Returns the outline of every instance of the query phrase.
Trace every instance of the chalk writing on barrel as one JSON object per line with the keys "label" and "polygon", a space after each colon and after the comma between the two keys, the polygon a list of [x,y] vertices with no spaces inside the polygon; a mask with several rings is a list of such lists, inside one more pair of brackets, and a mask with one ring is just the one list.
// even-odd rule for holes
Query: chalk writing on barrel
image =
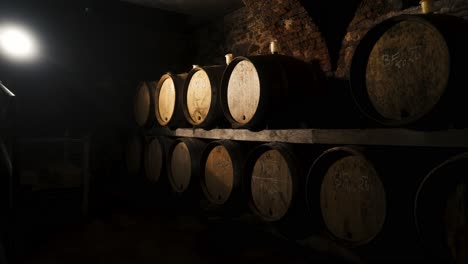
{"label": "chalk writing on barrel", "polygon": [[357,177],[352,177],[347,174],[336,174],[333,180],[333,185],[334,183],[335,190],[339,190],[351,193],[369,192],[370,190],[369,177],[366,175],[362,175],[361,177],[355,178]]}
{"label": "chalk writing on barrel", "polygon": [[383,52],[382,59],[383,66],[388,67],[396,67],[397,69],[401,69],[410,65],[419,60],[423,57],[423,45],[418,45],[414,46],[408,48],[396,51],[388,52]]}

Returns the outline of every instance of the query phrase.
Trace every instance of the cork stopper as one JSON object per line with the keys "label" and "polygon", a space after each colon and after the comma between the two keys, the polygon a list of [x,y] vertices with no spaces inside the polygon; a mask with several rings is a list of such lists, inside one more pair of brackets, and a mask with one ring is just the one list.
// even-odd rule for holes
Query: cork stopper
{"label": "cork stopper", "polygon": [[432,0],[421,0],[420,3],[422,11],[423,14],[427,14],[435,12],[434,11],[434,1]]}
{"label": "cork stopper", "polygon": [[270,42],[270,50],[271,54],[279,54],[279,52],[280,48],[277,40],[274,40]]}
{"label": "cork stopper", "polygon": [[233,54],[226,54],[225,57],[226,61],[226,65],[228,65],[232,62],[233,58]]}

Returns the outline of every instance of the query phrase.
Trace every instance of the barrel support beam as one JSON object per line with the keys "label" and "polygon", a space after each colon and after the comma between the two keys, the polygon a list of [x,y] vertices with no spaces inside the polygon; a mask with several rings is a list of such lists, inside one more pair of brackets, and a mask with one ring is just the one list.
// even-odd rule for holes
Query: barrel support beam
{"label": "barrel support beam", "polygon": [[265,130],[257,132],[244,129],[214,129],[210,130],[196,129],[178,129],[174,130],[164,129],[154,129],[149,131],[149,135],[156,135],[178,137],[189,137],[209,139],[222,139],[244,141],[271,142],[279,142],[305,144],[316,144],[345,145],[349,144],[356,145],[379,145],[402,146],[441,147],[468,148],[468,129],[458,129],[438,131],[417,131],[413,130],[396,128],[384,129],[374,129],[295,129],[273,130]]}

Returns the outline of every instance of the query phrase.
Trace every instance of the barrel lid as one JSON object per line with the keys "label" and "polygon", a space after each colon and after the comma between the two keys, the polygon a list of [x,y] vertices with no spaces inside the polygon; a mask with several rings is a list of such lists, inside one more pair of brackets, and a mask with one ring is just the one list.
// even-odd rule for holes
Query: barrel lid
{"label": "barrel lid", "polygon": [[386,125],[405,125],[416,121],[427,115],[440,100],[448,84],[450,72],[450,53],[446,42],[440,31],[427,20],[420,16],[400,16],[383,22],[369,31],[361,41],[356,50],[353,59],[350,76],[354,97],[362,111],[371,118]]}
{"label": "barrel lid", "polygon": [[264,151],[255,161],[251,174],[250,188],[253,206],[257,214],[265,220],[270,221],[276,221],[282,219],[288,211],[292,203],[293,197],[293,178],[291,164],[287,158],[277,149],[270,149]]}
{"label": "barrel lid", "polygon": [[167,75],[163,75],[158,84],[156,91],[156,97],[155,95],[156,100],[155,109],[157,119],[159,124],[164,126],[168,124],[171,120],[175,111],[176,103],[176,98],[177,94],[174,80],[170,74],[165,74]]}
{"label": "barrel lid", "polygon": [[375,168],[363,155],[358,149],[347,147],[336,147],[323,152],[314,162],[307,177],[307,198],[309,210],[312,214],[321,214],[323,225],[332,237],[349,246],[357,246],[367,243],[376,237],[383,227],[386,216],[386,197],[383,184]]}
{"label": "barrel lid", "polygon": [[234,166],[231,155],[223,145],[219,144],[211,149],[206,159],[204,173],[202,182],[204,191],[209,201],[215,204],[223,204],[227,202],[231,195],[234,185]]}
{"label": "barrel lid", "polygon": [[204,122],[209,112],[211,107],[212,97],[212,90],[210,78],[207,73],[203,68],[195,68],[190,72],[188,79],[188,85],[186,91],[186,98],[184,102],[186,105],[188,113],[190,117],[190,123],[198,125]]}
{"label": "barrel lid", "polygon": [[160,142],[158,138],[154,138],[146,147],[145,154],[145,161],[144,159],[145,171],[146,177],[152,182],[158,182],[162,172],[162,168],[164,163],[164,154],[163,147]]}
{"label": "barrel lid", "polygon": [[134,105],[134,113],[135,119],[138,125],[140,126],[144,126],[147,124],[149,117],[150,113],[151,101],[151,96],[150,90],[146,82],[142,82],[138,85],[137,90],[137,92],[135,96]]}
{"label": "barrel lid", "polygon": [[323,219],[329,231],[339,239],[353,243],[360,244],[369,241],[375,237],[381,230],[385,220],[385,193],[383,185],[374,167],[365,159],[361,156],[348,156],[336,161],[328,170],[324,176],[321,188],[320,201]]}
{"label": "barrel lid", "polygon": [[254,117],[257,112],[257,109],[259,105],[261,93],[260,80],[259,74],[253,62],[248,59],[240,56],[230,63],[226,72],[230,72],[227,77],[228,78],[226,90],[226,100],[228,112],[234,121],[242,125],[249,123]]}
{"label": "barrel lid", "polygon": [[173,190],[180,193],[185,192],[189,187],[192,174],[192,161],[191,154],[188,147],[184,141],[178,141],[172,150],[171,156],[169,180]]}

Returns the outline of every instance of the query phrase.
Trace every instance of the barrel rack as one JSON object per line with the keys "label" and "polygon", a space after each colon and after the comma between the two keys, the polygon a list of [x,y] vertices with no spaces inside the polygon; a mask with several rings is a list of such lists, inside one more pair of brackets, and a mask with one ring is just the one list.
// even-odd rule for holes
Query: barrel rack
{"label": "barrel rack", "polygon": [[432,147],[451,148],[464,148],[468,147],[468,129],[454,129],[431,131],[421,131],[398,128],[377,128],[355,129],[291,129],[252,131],[245,129],[214,129],[210,130],[186,128],[181,128],[173,130],[166,128],[155,128],[148,131],[148,135],[153,136],[188,137],[208,139],[224,139],[242,141],[271,142],[277,142],[307,144],[353,145],[406,146]]}
{"label": "barrel rack", "polygon": [[[399,128],[325,129],[269,129],[257,131],[253,131],[246,129],[222,129],[218,128],[209,130],[198,128],[180,128],[176,129],[162,128],[154,128],[145,130],[147,136],[160,136],[180,138],[195,138],[213,140],[227,140],[261,142],[279,142],[295,144],[326,145],[345,145],[378,146],[416,147],[468,149],[468,128],[435,130],[428,131]],[[266,224],[262,231],[269,233],[278,238],[315,251],[336,256],[351,263],[368,263],[359,254],[350,249],[340,245],[331,239],[320,235],[312,235],[301,240],[291,240],[284,237],[275,230],[270,224]]]}

